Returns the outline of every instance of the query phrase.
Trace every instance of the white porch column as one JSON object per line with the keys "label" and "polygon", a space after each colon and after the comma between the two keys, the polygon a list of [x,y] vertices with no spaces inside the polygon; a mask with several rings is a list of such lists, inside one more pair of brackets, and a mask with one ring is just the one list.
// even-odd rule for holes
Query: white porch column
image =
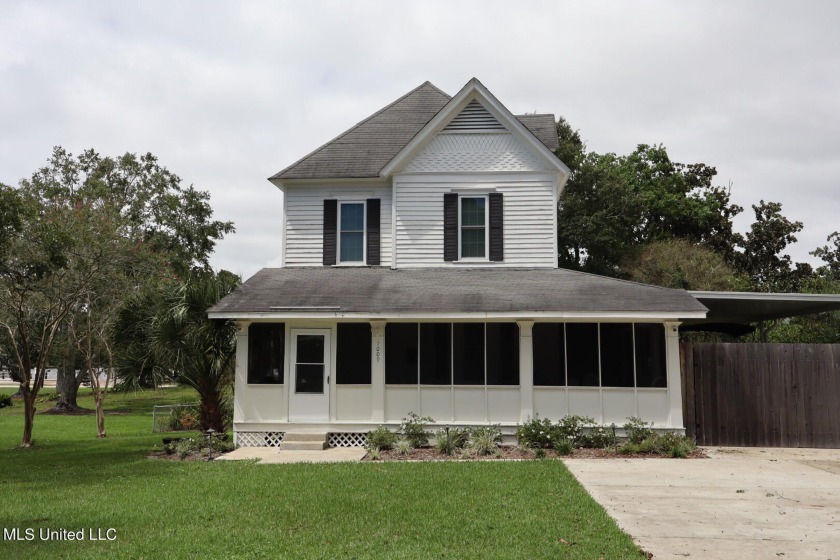
{"label": "white porch column", "polygon": [[682,395],[680,363],[679,336],[678,327],[680,322],[665,322],[666,346],[666,360],[669,407],[669,427],[678,430],[684,429],[684,425],[682,405]]}
{"label": "white porch column", "polygon": [[244,416],[239,396],[244,394],[244,391],[247,386],[248,350],[248,333],[250,321],[235,321],[236,331],[235,368],[234,403],[234,415],[233,419],[234,423],[244,421]]}
{"label": "white porch column", "polygon": [[522,423],[534,417],[533,396],[533,344],[532,333],[534,321],[517,321],[519,328],[519,363],[521,407],[520,420]]}
{"label": "white porch column", "polygon": [[385,329],[386,321],[382,320],[370,321],[372,338],[371,351],[371,383],[372,405],[372,414],[371,419],[373,422],[384,423],[385,419]]}

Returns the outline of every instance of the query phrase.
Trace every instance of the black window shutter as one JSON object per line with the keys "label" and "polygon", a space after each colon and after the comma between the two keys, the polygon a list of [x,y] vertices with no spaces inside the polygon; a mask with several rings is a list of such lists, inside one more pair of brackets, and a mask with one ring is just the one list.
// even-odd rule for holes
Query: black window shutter
{"label": "black window shutter", "polygon": [[458,195],[455,193],[444,193],[444,261],[454,261],[458,260]]}
{"label": "black window shutter", "polygon": [[337,201],[333,199],[324,199],[323,216],[323,265],[327,266],[336,264],[337,241],[336,237],[337,223]]}
{"label": "black window shutter", "polygon": [[366,227],[367,231],[367,265],[380,265],[380,199],[367,199],[366,203],[367,207]]}
{"label": "black window shutter", "polygon": [[490,227],[489,238],[489,257],[490,261],[503,261],[504,257],[503,240],[503,193],[491,193],[489,196],[489,223]]}

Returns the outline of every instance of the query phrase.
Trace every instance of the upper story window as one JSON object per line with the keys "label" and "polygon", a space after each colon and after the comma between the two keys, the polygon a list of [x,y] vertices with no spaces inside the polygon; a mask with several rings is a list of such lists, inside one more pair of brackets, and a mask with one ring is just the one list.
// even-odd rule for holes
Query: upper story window
{"label": "upper story window", "polygon": [[363,263],[365,259],[365,203],[340,203],[339,222],[338,250],[340,263]]}
{"label": "upper story window", "polygon": [[443,242],[443,260],[451,262],[459,261],[470,262],[479,261],[502,262],[504,258],[504,193],[492,192],[488,194],[472,194],[444,193],[443,198],[444,237]]}
{"label": "upper story window", "polygon": [[372,198],[363,202],[357,201],[340,202],[335,199],[324,199],[323,204],[323,265],[328,266],[339,264],[363,264],[376,266],[380,265],[381,248],[380,243],[380,207],[380,199]]}
{"label": "upper story window", "polygon": [[460,259],[487,259],[487,247],[488,205],[486,196],[461,196],[460,200],[459,225],[460,241]]}

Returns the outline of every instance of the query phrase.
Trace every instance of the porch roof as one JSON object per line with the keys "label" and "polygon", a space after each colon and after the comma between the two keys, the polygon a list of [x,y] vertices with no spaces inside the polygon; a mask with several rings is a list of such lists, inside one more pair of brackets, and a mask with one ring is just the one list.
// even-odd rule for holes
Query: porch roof
{"label": "porch roof", "polygon": [[474,316],[489,315],[527,317],[553,316],[560,317],[640,317],[661,318],[704,317],[707,309],[686,291],[652,286],[563,269],[461,268],[399,269],[358,267],[264,268],[208,311],[210,318],[251,318],[285,316],[315,317],[322,316],[415,316],[425,314],[432,316]]}
{"label": "porch roof", "polygon": [[686,321],[686,326],[708,324],[745,324],[831,311],[840,310],[840,294],[765,293],[757,292],[735,292],[693,291],[689,293],[706,306],[710,311],[704,319],[694,319]]}

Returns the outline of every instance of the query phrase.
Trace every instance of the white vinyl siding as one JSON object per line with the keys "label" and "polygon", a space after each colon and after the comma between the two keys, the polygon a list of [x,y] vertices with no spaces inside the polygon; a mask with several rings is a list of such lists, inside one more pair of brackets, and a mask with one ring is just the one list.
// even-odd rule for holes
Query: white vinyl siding
{"label": "white vinyl siding", "polygon": [[391,186],[294,185],[287,187],[285,202],[286,219],[285,240],[285,266],[322,266],[323,258],[323,207],[325,199],[335,199],[341,202],[359,202],[371,198],[377,198],[381,200],[380,219],[381,251],[381,265],[390,267],[392,250],[391,201]]}
{"label": "white vinyl siding", "polygon": [[555,233],[554,180],[544,175],[532,179],[509,177],[489,178],[478,175],[466,175],[462,177],[420,176],[399,176],[395,181],[396,205],[396,267],[430,267],[465,266],[465,263],[452,263],[443,261],[443,193],[456,192],[468,197],[471,191],[480,194],[497,192],[504,194],[504,262],[487,263],[487,266],[530,267],[555,267]]}

